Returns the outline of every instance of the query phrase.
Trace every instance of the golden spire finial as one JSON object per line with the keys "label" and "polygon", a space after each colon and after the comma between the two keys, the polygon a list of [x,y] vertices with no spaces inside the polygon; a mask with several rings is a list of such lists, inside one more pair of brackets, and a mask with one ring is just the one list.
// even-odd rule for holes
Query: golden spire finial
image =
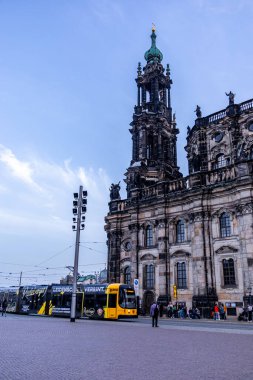
{"label": "golden spire finial", "polygon": [[152,32],[155,32],[156,28],[155,24],[153,22],[152,24]]}

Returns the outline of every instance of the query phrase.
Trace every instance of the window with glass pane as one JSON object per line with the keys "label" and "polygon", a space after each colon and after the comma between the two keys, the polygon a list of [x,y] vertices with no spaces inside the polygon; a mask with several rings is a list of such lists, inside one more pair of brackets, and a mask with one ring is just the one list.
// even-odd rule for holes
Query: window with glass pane
{"label": "window with glass pane", "polygon": [[146,246],[148,247],[153,246],[153,233],[152,226],[149,225],[146,230]]}
{"label": "window with glass pane", "polygon": [[[253,145],[250,149],[250,153],[249,158],[252,159],[253,159]],[[253,123],[252,124],[253,126]]]}
{"label": "window with glass pane", "polygon": [[230,215],[226,213],[223,213],[220,217],[220,227],[221,237],[226,237],[231,236],[231,228]]}
{"label": "window with glass pane", "polygon": [[125,268],[124,273],[124,283],[128,285],[130,284],[131,278],[131,273],[130,268],[129,266]]}
{"label": "window with glass pane", "polygon": [[185,224],[183,220],[179,220],[181,221],[178,221],[176,228],[176,232],[177,234],[176,239],[177,237],[177,242],[181,242],[185,241]]}
{"label": "window with glass pane", "polygon": [[147,159],[151,159],[152,158],[153,150],[153,143],[152,136],[148,136],[147,142],[146,155]]}
{"label": "window with glass pane", "polygon": [[235,285],[235,275],[234,264],[234,260],[230,258],[231,259],[223,259],[223,271],[224,281],[224,285]]}
{"label": "window with glass pane", "polygon": [[177,263],[177,286],[179,289],[183,289],[187,288],[186,273],[186,266],[185,262],[180,262],[182,263]]}
{"label": "window with glass pane", "polygon": [[143,278],[144,288],[147,289],[153,289],[154,287],[154,267],[151,263],[151,265],[146,265],[144,269],[144,280]]}
{"label": "window with glass pane", "polygon": [[221,168],[226,166],[226,162],[225,158],[223,154],[219,154],[221,155],[217,156],[217,168]]}

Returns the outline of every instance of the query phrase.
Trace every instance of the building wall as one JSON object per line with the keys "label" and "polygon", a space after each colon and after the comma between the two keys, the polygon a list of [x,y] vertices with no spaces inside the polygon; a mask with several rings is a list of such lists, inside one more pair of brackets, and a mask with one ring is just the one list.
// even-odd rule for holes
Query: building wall
{"label": "building wall", "polygon": [[[140,305],[147,309],[153,298],[158,299],[162,302],[184,302],[189,308],[194,304],[210,307],[216,301],[236,304],[237,311],[242,304],[249,301],[249,289],[253,284],[253,156],[253,99],[239,104],[234,104],[234,94],[230,92],[228,106],[224,109],[203,118],[199,106],[196,110],[197,118],[192,128],[188,127],[186,150],[189,167],[189,175],[184,179],[177,166],[176,147],[176,136],[179,132],[170,104],[170,72],[168,64],[165,75],[161,62],[162,56],[151,48],[147,55],[147,66],[142,70],[139,63],[137,81],[138,89],[138,103],[135,109],[130,131],[133,142],[132,159],[126,174],[127,199],[121,200],[118,185],[112,185],[110,197],[109,212],[105,219],[108,242],[108,281],[113,282],[123,282],[127,279],[126,268],[130,270],[130,283],[138,277],[140,285]],[[150,286],[145,286],[146,267],[154,276],[154,283]],[[184,265],[186,274],[186,287],[183,280],[178,278],[178,267],[184,272]],[[184,223],[181,233],[182,241],[178,241],[177,227],[180,220]],[[221,217],[229,225],[225,227],[227,237],[221,234]],[[152,95],[148,102],[146,95],[147,91]],[[151,37],[153,42],[156,37],[153,30]],[[151,241],[150,230],[152,231],[152,244],[146,244]],[[233,263],[235,279],[233,284]],[[162,91],[164,96],[160,99]]]}

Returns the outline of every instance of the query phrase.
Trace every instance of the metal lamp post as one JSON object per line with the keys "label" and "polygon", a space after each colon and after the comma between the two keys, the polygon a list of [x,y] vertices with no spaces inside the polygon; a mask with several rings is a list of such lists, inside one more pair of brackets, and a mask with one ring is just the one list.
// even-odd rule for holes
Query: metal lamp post
{"label": "metal lamp post", "polygon": [[76,232],[75,255],[74,261],[73,280],[72,296],[71,303],[71,316],[70,321],[75,323],[76,311],[76,299],[77,287],[78,265],[79,254],[80,234],[80,230],[84,230],[85,226],[84,222],[85,218],[84,214],[86,213],[87,197],[87,191],[83,191],[83,187],[81,185],[79,189],[79,194],[74,192],[73,211],[73,216],[74,214],[73,221],[74,225],[72,225],[72,230]]}

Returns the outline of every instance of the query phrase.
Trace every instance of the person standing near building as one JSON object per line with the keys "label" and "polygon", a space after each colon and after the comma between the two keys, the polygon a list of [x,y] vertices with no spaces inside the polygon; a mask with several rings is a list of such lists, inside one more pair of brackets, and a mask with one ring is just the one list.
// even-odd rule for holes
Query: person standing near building
{"label": "person standing near building", "polygon": [[214,320],[220,320],[220,316],[218,303],[216,303],[214,307]]}
{"label": "person standing near building", "polygon": [[171,302],[170,302],[167,307],[167,314],[168,318],[172,318],[172,314],[173,306]]}
{"label": "person standing near building", "polygon": [[2,317],[4,314],[6,318],[7,301],[5,297],[2,303]]}
{"label": "person standing near building", "polygon": [[222,302],[219,309],[220,314],[220,318],[221,320],[225,320],[226,319],[225,314],[224,305]]}
{"label": "person standing near building", "polygon": [[158,304],[154,301],[151,306],[150,309],[150,315],[152,318],[152,327],[158,327],[158,322],[159,308]]}
{"label": "person standing near building", "polygon": [[248,307],[248,322],[252,322],[252,309],[253,309],[251,304],[249,304]]}
{"label": "person standing near building", "polygon": [[226,321],[227,317],[227,307],[225,303],[224,305],[224,318]]}
{"label": "person standing near building", "polygon": [[160,302],[159,309],[160,318],[163,317],[163,304],[161,303]]}

